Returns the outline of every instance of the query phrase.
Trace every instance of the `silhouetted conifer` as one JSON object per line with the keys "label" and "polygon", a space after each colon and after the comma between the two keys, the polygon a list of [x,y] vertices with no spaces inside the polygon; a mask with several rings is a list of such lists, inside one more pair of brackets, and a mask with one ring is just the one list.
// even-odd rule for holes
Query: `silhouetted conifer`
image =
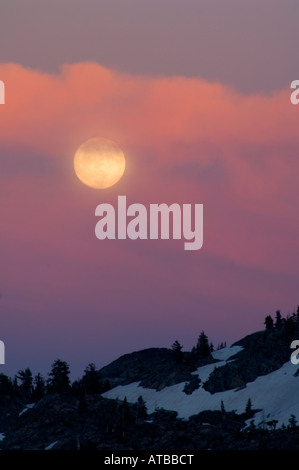
{"label": "silhouetted conifer", "polygon": [[20,379],[21,384],[19,388],[22,394],[26,395],[27,399],[31,399],[32,394],[33,390],[33,377],[30,368],[27,368],[23,370],[19,370],[17,375],[16,376],[19,381]]}
{"label": "silhouetted conifer", "polygon": [[147,415],[148,417],[146,404],[142,396],[140,395],[137,401],[136,406],[136,422],[139,423],[143,422]]}
{"label": "silhouetted conifer", "polygon": [[297,420],[294,414],[291,414],[289,420],[288,419],[289,423],[289,427],[291,428],[295,428],[297,425]]}
{"label": "silhouetted conifer", "polygon": [[14,392],[12,382],[10,378],[4,374],[2,373],[0,373],[0,395],[8,395],[12,397],[14,394]]}
{"label": "silhouetted conifer", "polygon": [[210,348],[207,335],[202,331],[199,336],[196,349],[197,355],[200,358],[204,358],[210,356]]}
{"label": "silhouetted conifer", "polygon": [[40,399],[44,397],[46,388],[44,379],[40,373],[39,373],[35,376],[34,381],[34,388],[32,394],[32,398],[34,402],[36,402],[40,400]]}
{"label": "silhouetted conifer", "polygon": [[55,392],[59,393],[67,391],[70,389],[70,383],[69,376],[70,372],[69,365],[65,362],[57,358],[52,365],[51,372],[49,373],[48,388],[48,392]]}
{"label": "silhouetted conifer", "polygon": [[99,376],[98,372],[97,372],[95,364],[91,363],[85,368],[84,374],[82,378],[82,385],[86,391],[87,394],[96,394],[101,392],[101,390]]}
{"label": "silhouetted conifer", "polygon": [[250,415],[252,411],[252,403],[250,398],[248,398],[248,399],[245,410],[246,415]]}
{"label": "silhouetted conifer", "polygon": [[181,362],[183,357],[182,348],[182,346],[177,340],[172,344],[171,349],[173,353],[174,358],[177,362]]}
{"label": "silhouetted conifer", "polygon": [[283,324],[283,323],[281,315],[280,310],[277,310],[276,312],[276,316],[275,327],[277,328],[281,328]]}
{"label": "silhouetted conifer", "polygon": [[266,330],[271,330],[273,328],[274,324],[274,322],[271,316],[272,315],[269,315],[265,317],[265,321],[264,322]]}

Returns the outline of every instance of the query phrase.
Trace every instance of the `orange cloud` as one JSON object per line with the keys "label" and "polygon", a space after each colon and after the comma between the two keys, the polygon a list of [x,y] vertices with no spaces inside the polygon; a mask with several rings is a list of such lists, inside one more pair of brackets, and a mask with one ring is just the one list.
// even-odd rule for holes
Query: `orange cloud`
{"label": "orange cloud", "polygon": [[[95,63],[82,63],[74,65],[66,65],[62,67],[60,75],[52,75],[25,68],[15,64],[0,64],[0,76],[6,85],[6,105],[2,107],[0,117],[0,135],[1,141],[28,145],[34,149],[58,156],[66,149],[67,142],[75,147],[82,139],[95,133],[109,135],[126,143],[138,145],[147,145],[156,150],[160,149],[165,157],[184,161],[184,155],[170,154],[165,150],[177,142],[213,144],[220,152],[227,144],[232,152],[239,144],[250,143],[271,145],[287,141],[297,141],[296,111],[290,103],[288,90],[269,96],[256,95],[244,96],[227,87],[217,83],[211,84],[200,79],[191,79],[182,77],[166,78],[150,78],[126,75],[108,70]],[[194,155],[194,159],[206,160],[207,155]]]}

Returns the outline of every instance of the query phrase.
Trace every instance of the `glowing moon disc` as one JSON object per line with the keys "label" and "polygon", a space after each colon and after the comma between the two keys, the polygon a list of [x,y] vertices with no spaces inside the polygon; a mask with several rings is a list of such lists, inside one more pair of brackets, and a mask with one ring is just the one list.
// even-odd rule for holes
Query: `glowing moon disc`
{"label": "glowing moon disc", "polygon": [[85,184],[93,188],[100,189],[107,188],[117,183],[124,173],[125,167],[125,158],[122,150],[112,141],[101,137],[90,139],[83,143],[78,149],[75,154],[74,161],[74,167],[77,177]]}

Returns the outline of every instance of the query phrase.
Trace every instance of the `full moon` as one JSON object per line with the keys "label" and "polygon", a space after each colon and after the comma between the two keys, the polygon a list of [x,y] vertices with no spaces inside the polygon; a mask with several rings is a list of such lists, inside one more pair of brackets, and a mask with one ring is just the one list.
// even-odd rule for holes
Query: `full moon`
{"label": "full moon", "polygon": [[113,141],[99,137],[97,138],[92,138],[83,143],[76,152],[74,158],[74,167],[77,177],[85,184],[90,187],[97,189],[103,189],[112,186],[119,181],[123,174],[125,169],[125,158],[121,149]]}

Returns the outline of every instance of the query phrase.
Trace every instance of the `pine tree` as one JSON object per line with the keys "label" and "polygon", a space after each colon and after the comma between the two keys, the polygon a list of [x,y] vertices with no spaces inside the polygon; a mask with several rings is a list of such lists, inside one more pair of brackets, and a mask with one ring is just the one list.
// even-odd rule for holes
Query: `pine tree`
{"label": "pine tree", "polygon": [[289,427],[291,428],[295,428],[297,425],[297,420],[294,414],[291,414],[289,420],[288,419],[289,423]]}
{"label": "pine tree", "polygon": [[201,332],[198,339],[197,346],[196,348],[198,357],[202,358],[209,357],[211,352],[210,353],[210,348],[208,338],[204,331],[201,331]]}
{"label": "pine tree", "polygon": [[70,389],[70,383],[69,376],[70,372],[69,365],[65,362],[58,359],[52,364],[51,372],[49,374],[48,388],[49,392],[55,392],[59,393],[67,391]]}
{"label": "pine tree", "polygon": [[15,395],[19,395],[19,390],[17,377],[15,375],[14,378],[12,382],[12,387],[14,396]]}
{"label": "pine tree", "polygon": [[272,318],[271,315],[269,315],[265,317],[265,321],[264,322],[266,330],[269,330],[273,328],[274,323]]}
{"label": "pine tree", "polygon": [[45,394],[45,383],[44,379],[40,373],[39,373],[35,376],[34,381],[34,387],[32,395],[33,401],[36,402],[43,398]]}
{"label": "pine tree", "polygon": [[15,391],[11,380],[9,377],[2,373],[0,373],[0,395],[7,395],[13,397],[15,393]]}
{"label": "pine tree", "polygon": [[128,426],[132,421],[131,417],[130,410],[127,400],[126,396],[125,396],[121,406],[120,415],[121,427],[122,431],[122,437],[125,438],[125,436]]}
{"label": "pine tree", "polygon": [[224,413],[226,412],[224,405],[224,403],[222,399],[221,402],[221,412]]}
{"label": "pine tree", "polygon": [[177,340],[172,344],[171,349],[173,352],[174,357],[177,362],[181,362],[183,357],[182,348],[182,346]]}
{"label": "pine tree", "polygon": [[136,413],[136,419],[137,423],[143,422],[147,415],[148,417],[146,404],[142,396],[140,395],[138,398],[136,405],[137,412]]}
{"label": "pine tree", "polygon": [[277,310],[276,312],[276,316],[275,327],[277,328],[281,328],[283,324],[283,323],[281,315],[280,310]]}
{"label": "pine tree", "polygon": [[96,368],[95,364],[91,363],[85,368],[84,374],[82,378],[82,385],[84,388],[87,394],[96,394],[101,392],[100,388],[99,375],[96,369]]}
{"label": "pine tree", "polygon": [[296,311],[294,311],[291,316],[292,323],[295,325],[297,321],[297,314],[294,312]]}
{"label": "pine tree", "polygon": [[250,397],[247,402],[245,411],[246,415],[250,415],[252,411],[252,403]]}
{"label": "pine tree", "polygon": [[296,330],[296,324],[293,317],[292,316],[288,316],[284,321],[283,336],[284,340],[288,343],[291,342],[294,337]]}
{"label": "pine tree", "polygon": [[33,389],[33,380],[32,373],[29,367],[24,370],[19,370],[17,376],[16,376],[21,382],[20,388],[22,392],[26,394],[28,397],[31,396]]}
{"label": "pine tree", "polygon": [[128,410],[129,408],[127,398],[125,395],[123,402],[123,408],[124,410]]}

